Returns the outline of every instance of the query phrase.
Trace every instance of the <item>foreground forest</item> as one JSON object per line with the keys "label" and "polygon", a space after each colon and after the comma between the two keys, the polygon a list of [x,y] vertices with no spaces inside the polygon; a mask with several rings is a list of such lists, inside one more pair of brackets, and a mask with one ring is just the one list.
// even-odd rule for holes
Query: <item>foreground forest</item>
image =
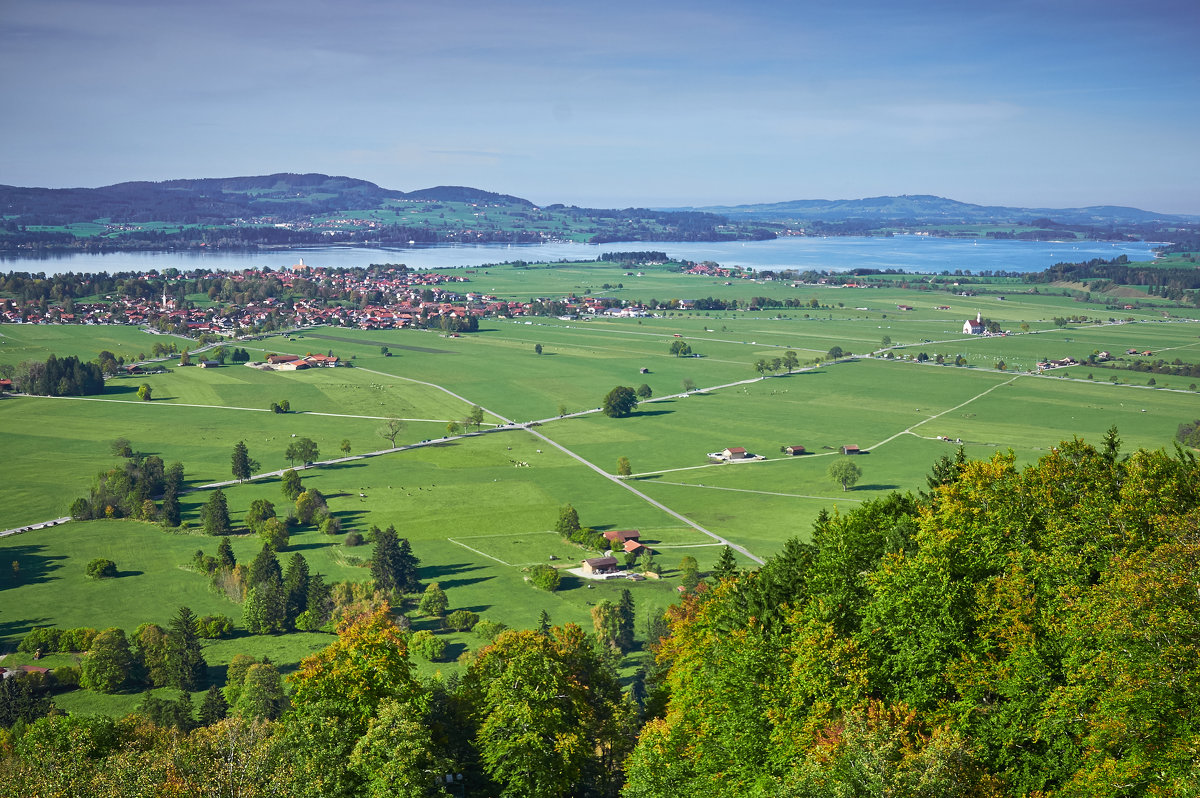
{"label": "foreground forest", "polygon": [[1099,446],[1067,441],[1024,470],[1005,453],[978,462],[946,457],[935,464],[921,495],[891,495],[842,514],[821,514],[809,544],[795,539],[759,570],[709,578],[652,626],[656,662],[624,690],[613,669],[607,615],[596,614],[596,634],[573,625],[504,631],[473,657],[462,678],[418,680],[409,661],[410,636],[385,608],[346,624],[334,645],[301,663],[286,698],[270,662],[237,662],[220,697],[214,688],[196,720],[190,704],[120,719],[56,714],[37,690],[5,688],[5,709],[21,716],[0,738],[0,795],[627,796],[805,796],[1194,795],[1200,772],[1200,468],[1187,450],[1122,452],[1114,429]]}

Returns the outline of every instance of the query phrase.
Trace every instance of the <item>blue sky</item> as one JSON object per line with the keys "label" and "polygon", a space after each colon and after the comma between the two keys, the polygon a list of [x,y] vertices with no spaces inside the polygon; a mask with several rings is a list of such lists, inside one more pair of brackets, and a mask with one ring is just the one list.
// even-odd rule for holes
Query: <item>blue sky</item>
{"label": "blue sky", "polygon": [[312,171],[355,176],[403,191],[450,183],[515,194],[531,200],[606,207],[698,205],[927,193],[975,203],[1049,207],[1115,204],[1166,212],[1200,213],[1200,4],[1193,0],[953,2],[669,2],[483,1],[435,3],[404,0],[143,2],[139,0],[0,0],[0,183],[57,187],[103,185],[123,181]]}

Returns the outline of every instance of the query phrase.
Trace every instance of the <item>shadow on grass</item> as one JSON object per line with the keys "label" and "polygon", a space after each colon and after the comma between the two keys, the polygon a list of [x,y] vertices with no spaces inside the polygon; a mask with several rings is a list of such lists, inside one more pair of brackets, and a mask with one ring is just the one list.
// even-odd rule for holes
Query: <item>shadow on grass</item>
{"label": "shadow on grass", "polygon": [[650,411],[637,411],[631,414],[632,417],[648,417],[659,416],[673,413],[673,410],[654,410]]}
{"label": "shadow on grass", "polygon": [[135,570],[119,570],[117,573],[115,578],[131,577],[143,575],[145,571]]}
{"label": "shadow on grass", "polygon": [[444,590],[449,590],[455,588],[476,584],[494,579],[494,576],[481,576],[483,577],[457,579],[439,580],[438,584]]}
{"label": "shadow on grass", "polygon": [[850,490],[899,490],[901,486],[893,484],[860,484]]}
{"label": "shadow on grass", "polygon": [[136,394],[140,385],[106,383],[103,394],[105,396],[127,394]]}
{"label": "shadow on grass", "polygon": [[440,661],[450,663],[456,662],[459,657],[469,649],[463,642],[453,641],[447,644],[444,655]]}
{"label": "shadow on grass", "polygon": [[484,566],[467,562],[461,563],[453,563],[440,565],[426,566],[419,568],[419,575],[421,580],[427,582],[432,581],[436,581],[440,582],[443,577],[464,573],[477,570],[481,570]]}
{"label": "shadow on grass", "polygon": [[42,584],[60,578],[50,574],[62,567],[61,561],[68,559],[65,555],[48,555],[41,553],[46,548],[40,545],[30,544],[5,549],[3,555],[4,563],[0,570],[0,590],[31,584]]}
{"label": "shadow on grass", "polygon": [[35,617],[0,621],[0,653],[7,651],[14,651],[22,638],[35,627],[51,625],[52,619],[44,617]]}

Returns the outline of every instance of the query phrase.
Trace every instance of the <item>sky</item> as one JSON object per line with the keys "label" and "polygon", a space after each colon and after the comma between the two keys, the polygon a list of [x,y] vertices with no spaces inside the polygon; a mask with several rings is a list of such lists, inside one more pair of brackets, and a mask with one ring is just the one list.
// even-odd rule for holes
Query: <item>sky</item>
{"label": "sky", "polygon": [[203,0],[0,0],[0,184],[50,187],[99,186],[126,181],[310,172],[352,176],[405,192],[437,185],[464,185],[520,196],[539,204],[671,207],[929,193],[971,203],[1050,208],[1121,204],[1159,212],[1200,214],[1200,4],[1192,0],[975,0],[730,2],[703,0],[460,0],[448,2],[401,0]]}

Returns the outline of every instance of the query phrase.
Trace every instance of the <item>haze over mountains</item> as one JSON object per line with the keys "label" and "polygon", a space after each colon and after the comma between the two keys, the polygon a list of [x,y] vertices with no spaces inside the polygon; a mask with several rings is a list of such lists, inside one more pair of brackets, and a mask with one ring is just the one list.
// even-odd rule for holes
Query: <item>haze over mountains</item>
{"label": "haze over mountains", "polygon": [[[218,220],[275,215],[286,217],[378,208],[396,201],[464,202],[535,208],[535,203],[519,197],[462,186],[439,186],[408,192],[384,188],[363,179],[319,174],[278,173],[273,175],[122,183],[96,188],[51,189],[31,187],[0,186],[0,211],[12,222],[35,224],[58,224],[107,219],[173,221]],[[826,222],[857,220],[879,224],[891,222],[914,224],[1019,224],[1039,219],[1074,225],[1112,225],[1198,222],[1200,217],[1165,214],[1130,207],[1108,206],[1057,209],[975,205],[930,195],[903,195],[859,199],[825,200],[817,199],[743,205],[658,209],[674,212],[701,212],[723,216],[736,223],[806,220]]]}

